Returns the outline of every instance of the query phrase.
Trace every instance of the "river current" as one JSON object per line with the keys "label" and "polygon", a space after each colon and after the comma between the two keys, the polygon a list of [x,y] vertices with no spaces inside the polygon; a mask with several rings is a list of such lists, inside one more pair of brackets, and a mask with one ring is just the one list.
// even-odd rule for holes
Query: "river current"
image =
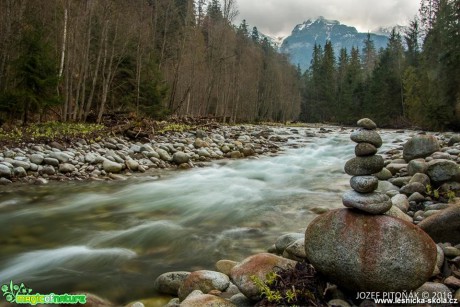
{"label": "river current", "polygon": [[[254,253],[266,251],[280,235],[290,232],[303,232],[311,220],[318,216],[310,210],[316,207],[341,208],[341,193],[349,188],[348,181],[350,177],[344,173],[343,166],[354,154],[354,145],[349,138],[350,130],[340,131],[336,128],[331,132],[311,137],[305,137],[305,129],[278,129],[279,133],[289,133],[289,139],[278,156],[232,161],[217,161],[208,167],[181,171],[165,171],[118,182],[54,183],[42,186],[20,186],[0,192],[0,284],[22,282],[37,293],[67,293],[79,290],[93,293],[122,304],[134,299],[154,297],[153,282],[162,272],[183,270],[214,269],[215,262],[221,259],[241,260]],[[385,146],[380,152],[399,146],[391,142],[395,139],[404,140],[408,135],[381,130]]]}

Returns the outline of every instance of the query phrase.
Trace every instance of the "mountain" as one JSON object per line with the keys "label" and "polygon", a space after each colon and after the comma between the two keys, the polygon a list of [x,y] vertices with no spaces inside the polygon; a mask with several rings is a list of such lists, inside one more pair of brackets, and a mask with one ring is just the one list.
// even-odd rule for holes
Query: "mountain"
{"label": "mountain", "polygon": [[379,35],[383,35],[389,37],[393,29],[395,29],[398,34],[399,32],[402,36],[408,28],[407,26],[395,25],[397,26],[391,27],[379,27],[371,32]]}
{"label": "mountain", "polygon": [[[293,30],[290,36],[286,37],[283,41],[280,48],[280,52],[287,54],[294,65],[299,65],[302,71],[304,71],[309,68],[311,62],[313,49],[315,43],[324,46],[328,39],[332,42],[334,50],[336,56],[338,56],[339,52],[342,47],[346,48],[350,51],[353,46],[358,47],[361,52],[368,33],[359,33],[355,27],[345,25],[335,20],[328,20],[323,17],[316,19],[310,19],[302,24],[298,24]],[[374,42],[376,50],[386,47],[388,40],[388,36],[370,33],[371,38]]]}

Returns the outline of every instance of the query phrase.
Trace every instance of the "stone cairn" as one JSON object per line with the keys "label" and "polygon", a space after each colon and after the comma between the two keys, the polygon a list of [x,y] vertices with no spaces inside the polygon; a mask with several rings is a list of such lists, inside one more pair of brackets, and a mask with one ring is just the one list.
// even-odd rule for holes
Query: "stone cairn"
{"label": "stone cairn", "polygon": [[351,140],[358,143],[355,148],[355,153],[356,157],[348,161],[345,166],[345,173],[353,176],[350,181],[350,185],[354,189],[345,193],[342,198],[344,206],[361,210],[371,214],[382,214],[390,209],[392,205],[390,198],[385,194],[374,192],[378,186],[378,178],[372,175],[381,171],[384,166],[384,160],[380,155],[376,155],[377,151],[382,145],[382,139],[376,130],[377,126],[372,120],[365,118],[358,121],[357,123],[360,128],[355,130],[351,135]]}
{"label": "stone cairn", "polygon": [[376,130],[377,126],[372,120],[366,118],[358,121],[358,128],[351,135],[351,140],[357,143],[355,150],[356,157],[346,162],[345,172],[353,176],[350,181],[353,190],[344,193],[342,200],[345,208],[330,211],[319,216],[309,224],[305,233],[305,252],[307,258],[317,270],[341,288],[351,291],[400,291],[417,289],[430,278],[435,268],[437,251],[435,243],[423,230],[409,222],[383,214],[392,207],[392,202],[386,194],[376,192],[378,185],[378,179],[372,175],[382,170],[385,162],[380,155],[376,155],[378,149],[382,144],[382,139]]}

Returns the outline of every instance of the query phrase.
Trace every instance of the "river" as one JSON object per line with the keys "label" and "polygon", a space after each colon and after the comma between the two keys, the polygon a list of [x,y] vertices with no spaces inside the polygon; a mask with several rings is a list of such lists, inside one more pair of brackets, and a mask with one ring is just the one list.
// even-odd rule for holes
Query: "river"
{"label": "river", "polygon": [[[120,182],[56,183],[40,186],[22,186],[4,189],[0,194],[0,285],[7,282],[24,283],[36,293],[67,293],[78,290],[94,293],[115,302],[124,303],[134,299],[154,297],[153,282],[160,273],[182,270],[213,269],[215,262],[221,259],[241,260],[254,253],[266,251],[279,235],[290,232],[302,232],[316,215],[310,210],[315,207],[341,208],[341,193],[349,188],[348,181],[350,177],[343,172],[345,161],[354,155],[354,145],[349,138],[350,130],[332,132],[307,138],[302,127],[297,132],[280,128],[279,133],[290,131],[290,139],[278,156],[232,161],[218,161],[207,167],[181,171],[165,171]],[[395,138],[405,138],[388,131],[381,131],[385,143],[383,151],[396,146],[390,142]]]}

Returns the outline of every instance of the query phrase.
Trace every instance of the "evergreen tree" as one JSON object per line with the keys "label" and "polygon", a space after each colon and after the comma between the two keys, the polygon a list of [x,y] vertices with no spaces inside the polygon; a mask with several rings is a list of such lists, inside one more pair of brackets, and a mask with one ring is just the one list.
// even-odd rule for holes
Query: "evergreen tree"
{"label": "evergreen tree", "polygon": [[380,55],[378,63],[373,72],[371,77],[368,81],[368,87],[369,91],[364,102],[365,104],[366,116],[377,118],[385,125],[396,124],[404,114],[402,75],[404,63],[402,41],[401,36],[393,29],[391,33],[387,47]]}
{"label": "evergreen tree", "polygon": [[[343,111],[345,105],[350,104],[345,101],[349,98],[345,94],[346,80],[349,63],[349,59],[347,51],[345,48],[341,48],[340,53],[338,60],[337,75],[337,107]],[[338,114],[339,121],[343,122],[344,117],[346,117],[345,111]]]}
{"label": "evergreen tree", "polygon": [[311,65],[309,69],[305,72],[304,77],[304,89],[303,96],[303,111],[305,120],[309,122],[318,122],[322,120],[321,116],[319,111],[321,102],[320,95],[321,73],[321,67],[323,52],[321,45],[315,44],[313,50]]}
{"label": "evergreen tree", "polygon": [[363,65],[364,73],[366,77],[370,77],[374,68],[376,64],[377,58],[377,53],[375,47],[374,41],[371,38],[371,37],[370,33],[368,33],[366,38],[364,41],[364,46],[362,52],[362,61]]}
{"label": "evergreen tree", "polygon": [[13,95],[19,103],[19,108],[22,112],[23,123],[27,124],[29,120],[29,113],[37,113],[41,115],[46,108],[59,103],[56,93],[56,88],[58,80],[56,69],[57,66],[52,56],[52,52],[43,39],[43,34],[41,28],[37,25],[33,26],[29,25],[26,29],[21,41],[21,54],[16,62],[18,83]]}
{"label": "evergreen tree", "polygon": [[420,51],[419,40],[420,34],[419,23],[417,19],[415,19],[410,22],[409,28],[405,31],[404,37],[406,44],[407,48],[406,53],[406,58],[407,64],[414,67],[418,67],[419,63]]}
{"label": "evergreen tree", "polygon": [[237,34],[241,35],[245,37],[248,37],[249,35],[248,25],[245,19],[244,18],[238,28],[237,33]]}
{"label": "evergreen tree", "polygon": [[254,26],[251,33],[251,37],[253,41],[253,42],[258,43],[260,42],[260,35],[258,30],[257,27]]}
{"label": "evergreen tree", "polygon": [[336,65],[334,52],[333,47],[331,41],[327,41],[324,48],[324,52],[323,57],[321,62],[320,75],[320,85],[321,109],[321,119],[329,121],[336,121],[335,114],[334,110],[336,110],[336,77]]}
{"label": "evergreen tree", "polygon": [[428,98],[424,103],[423,107],[426,111],[425,121],[431,126],[438,128],[444,128],[450,126],[460,127],[460,114],[456,113],[457,105],[459,104],[460,90],[460,37],[458,21],[460,20],[459,11],[459,0],[450,1],[446,0],[440,0],[438,6],[435,7],[436,15],[432,23],[432,28],[428,31],[425,41],[423,55],[423,70],[426,75],[424,79],[426,83],[423,86],[425,93],[421,94]]}

